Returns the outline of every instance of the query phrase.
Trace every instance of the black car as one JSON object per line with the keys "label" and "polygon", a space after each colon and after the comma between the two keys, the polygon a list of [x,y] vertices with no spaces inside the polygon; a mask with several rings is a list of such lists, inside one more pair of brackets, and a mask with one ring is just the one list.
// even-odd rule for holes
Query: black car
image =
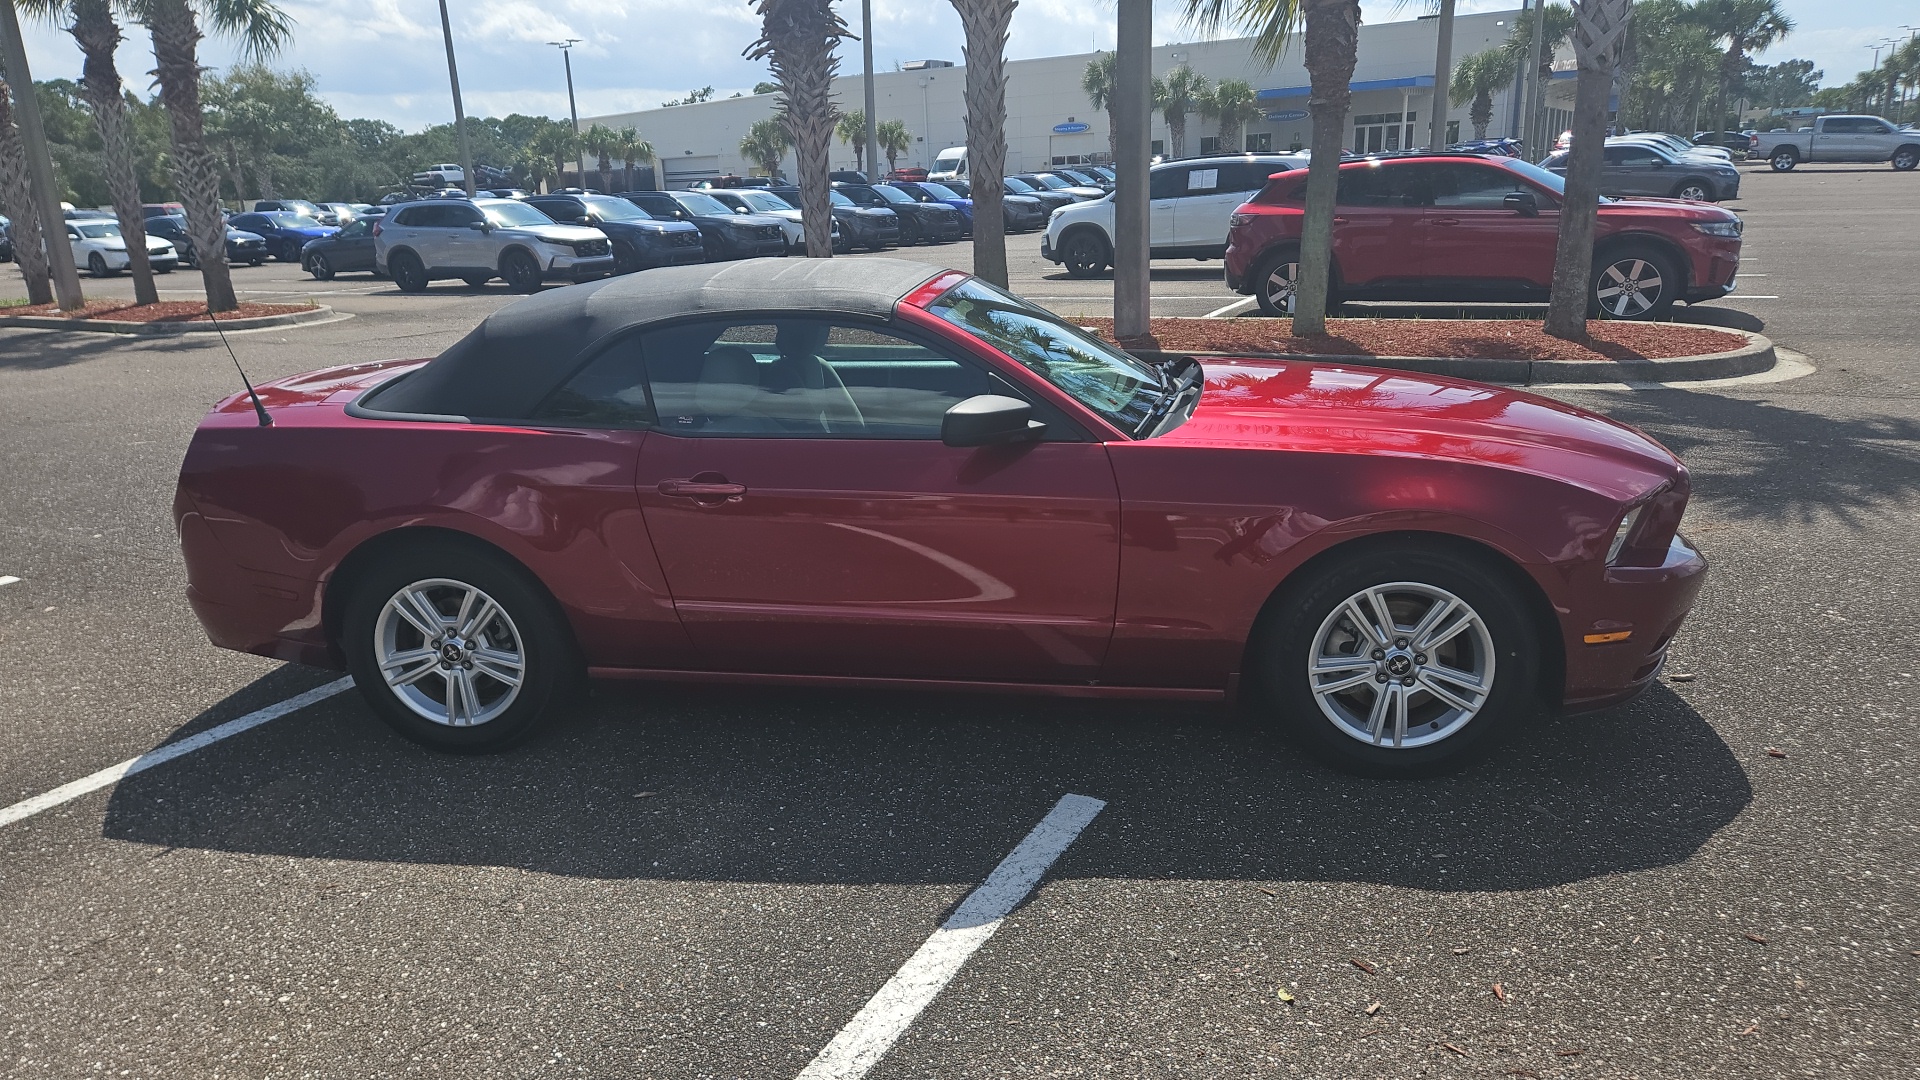
{"label": "black car", "polygon": [[[197,267],[198,261],[185,217],[176,215],[148,216],[144,222],[145,231],[150,235],[165,238],[174,246],[180,257],[180,266]],[[242,230],[228,225],[225,230],[226,258],[229,264],[244,264],[259,266],[265,262],[269,254],[265,239],[258,234]]]}
{"label": "black car", "polygon": [[1052,211],[1061,207],[1072,205],[1079,200],[1063,192],[1054,191],[1041,185],[1029,183],[1020,177],[1005,177],[1003,189],[1008,196],[1017,195],[1031,197],[1039,201],[1044,210],[1050,215]]}
{"label": "black car", "polygon": [[318,280],[331,280],[337,273],[363,271],[377,274],[374,255],[375,239],[373,228],[376,218],[362,218],[351,222],[334,235],[309,241],[303,248],[301,258],[302,268]]}
{"label": "black car", "polygon": [[899,188],[885,184],[833,184],[833,188],[857,204],[892,210],[900,216],[900,245],[917,244],[922,240],[958,240],[963,228],[959,211],[942,202],[920,202]]}
{"label": "black car", "polygon": [[917,234],[909,236],[903,219],[902,245],[907,245],[924,240],[937,243],[973,235],[972,200],[937,183],[921,181],[891,180],[882,185],[875,185],[876,190],[892,187],[905,193],[917,203],[925,207],[946,206],[958,215],[958,235],[952,234],[952,225],[940,215],[933,215],[922,222]]}
{"label": "black car", "polygon": [[784,255],[786,244],[780,219],[757,215],[738,213],[701,192],[687,191],[672,192],[636,191],[620,195],[655,219],[696,224],[702,234],[706,261],[715,261]]}
{"label": "black car", "polygon": [[1053,169],[1053,174],[1081,186],[1098,188],[1111,193],[1115,188],[1115,183],[1104,175],[1093,170],[1066,168]]}
{"label": "black car", "polygon": [[[1027,232],[1042,228],[1046,225],[1050,211],[1040,200],[1031,196],[1006,193],[1003,188],[1002,202],[1005,231],[1016,233]],[[947,180],[940,182],[942,186],[968,199],[973,199],[973,187],[967,180]]]}
{"label": "black car", "polygon": [[13,249],[9,231],[10,221],[4,215],[0,215],[0,262],[11,262],[13,257]]}
{"label": "black car", "polygon": [[[839,227],[839,234],[835,246],[835,252],[844,252],[859,248],[880,251],[899,242],[902,230],[899,217],[885,207],[864,207],[841,192],[837,183],[830,195],[830,211]],[[799,209],[802,201],[798,188],[791,185],[781,185],[766,190]]]}
{"label": "black car", "polygon": [[561,223],[583,225],[598,229],[610,239],[618,275],[663,266],[698,263],[707,259],[701,229],[692,222],[657,219],[628,199],[599,195],[552,195],[528,196],[524,201]]}

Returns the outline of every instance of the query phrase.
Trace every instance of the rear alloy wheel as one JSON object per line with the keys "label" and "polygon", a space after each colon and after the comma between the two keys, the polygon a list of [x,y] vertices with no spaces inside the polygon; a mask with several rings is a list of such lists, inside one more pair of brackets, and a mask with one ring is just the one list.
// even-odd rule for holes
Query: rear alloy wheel
{"label": "rear alloy wheel", "polygon": [[290,239],[283,242],[279,249],[276,257],[282,262],[297,262],[300,258],[301,242]]}
{"label": "rear alloy wheel", "polygon": [[1713,201],[1711,188],[1704,182],[1696,179],[1689,179],[1680,183],[1673,192],[1673,197],[1696,201]]}
{"label": "rear alloy wheel", "polygon": [[316,280],[327,281],[334,279],[335,271],[326,255],[322,253],[315,253],[308,261],[308,269],[310,273]]}
{"label": "rear alloy wheel", "polygon": [[1780,172],[1785,172],[1793,170],[1799,162],[1798,154],[1790,148],[1777,149],[1771,157],[1769,163],[1773,171]]}
{"label": "rear alloy wheel", "polygon": [[578,685],[583,671],[555,609],[519,571],[499,560],[463,547],[418,548],[398,554],[366,576],[356,588],[343,624],[343,649],[358,688],[382,719],[407,738],[445,751],[474,752],[498,749],[529,733],[541,717]]}
{"label": "rear alloy wheel", "polygon": [[1268,255],[1258,263],[1253,278],[1256,299],[1262,312],[1270,316],[1290,317],[1294,314],[1300,269],[1297,249],[1283,248]]}
{"label": "rear alloy wheel", "polygon": [[903,216],[900,221],[899,246],[908,247],[917,245],[922,239],[920,222],[909,216]]}
{"label": "rear alloy wheel", "polygon": [[1898,171],[1911,171],[1920,165],[1920,147],[1904,146],[1896,149],[1890,160],[1892,168]]}
{"label": "rear alloy wheel", "polygon": [[1590,307],[1606,318],[1641,320],[1656,319],[1668,313],[1676,300],[1681,284],[1680,276],[1666,256],[1647,248],[1624,248],[1603,255],[1595,261],[1591,277]]}
{"label": "rear alloy wheel", "polygon": [[1089,278],[1102,274],[1111,263],[1112,255],[1109,245],[1101,235],[1091,229],[1084,229],[1067,236],[1063,241],[1061,252],[1062,264],[1072,277]]}
{"label": "rear alloy wheel", "polygon": [[403,292],[417,293],[424,292],[430,282],[424,266],[417,255],[409,251],[403,251],[394,254],[389,260],[390,273],[397,287]]}
{"label": "rear alloy wheel", "polygon": [[1531,707],[1538,662],[1536,640],[1514,589],[1482,563],[1445,550],[1398,547],[1352,557],[1313,577],[1274,617],[1289,621],[1266,629],[1256,641],[1256,658],[1288,724],[1315,750],[1342,767],[1376,776],[1410,778],[1454,770],[1487,746],[1493,734]]}
{"label": "rear alloy wheel", "polygon": [[516,293],[529,294],[536,292],[540,289],[542,277],[539,265],[530,255],[520,251],[507,253],[501,264],[501,276]]}
{"label": "rear alloy wheel", "polygon": [[113,273],[108,267],[102,255],[96,251],[88,254],[87,264],[90,274],[97,278],[103,278],[109,276]]}

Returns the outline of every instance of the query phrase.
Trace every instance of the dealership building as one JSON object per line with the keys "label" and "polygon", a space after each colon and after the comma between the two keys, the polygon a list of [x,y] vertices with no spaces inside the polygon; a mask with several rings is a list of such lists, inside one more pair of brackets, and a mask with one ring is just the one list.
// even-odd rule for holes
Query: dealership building
{"label": "dealership building", "polygon": [[[1437,20],[1431,17],[1361,26],[1345,145],[1362,153],[1426,145],[1434,79]],[[1106,113],[1093,108],[1081,87],[1082,74],[1097,52],[1009,61],[1006,128],[1009,173],[1108,159],[1109,129]],[[1184,63],[1211,79],[1240,78],[1254,85],[1266,115],[1245,125],[1235,146],[1221,147],[1216,123],[1191,114],[1186,120],[1186,154],[1237,151],[1285,151],[1310,142],[1307,75],[1298,41],[1275,67],[1255,59],[1250,38],[1156,46],[1151,53],[1156,77]],[[776,115],[776,96],[763,94],[581,119],[581,125],[634,126],[655,148],[665,187],[680,187],[727,173],[747,174],[754,168],[739,152],[739,143],[754,122]],[[901,120],[913,137],[912,147],[897,164],[927,166],[942,148],[965,145],[965,67],[929,59],[875,74],[877,120]],[[1518,10],[1456,16],[1452,50],[1455,60],[1505,42]],[[1573,80],[1556,78],[1548,97],[1547,130],[1557,132],[1566,126]],[[1495,95],[1490,137],[1514,133],[1517,110],[1511,87]],[[834,81],[841,109],[860,109],[865,95],[857,72]],[[1448,141],[1473,137],[1466,104],[1447,112]],[[1156,155],[1170,152],[1166,120],[1154,113],[1151,137]],[[853,147],[835,141],[831,158],[835,169],[855,168]],[[1571,68],[1570,59],[1561,59],[1556,68]]]}

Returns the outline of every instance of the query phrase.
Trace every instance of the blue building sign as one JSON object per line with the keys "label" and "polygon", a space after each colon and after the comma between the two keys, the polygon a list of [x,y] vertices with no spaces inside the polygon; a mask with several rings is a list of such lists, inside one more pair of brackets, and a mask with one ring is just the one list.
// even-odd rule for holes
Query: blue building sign
{"label": "blue building sign", "polygon": [[1082,133],[1090,130],[1090,124],[1078,122],[1055,124],[1051,130],[1056,134],[1071,134]]}
{"label": "blue building sign", "polygon": [[1288,122],[1306,119],[1309,115],[1308,111],[1294,109],[1268,112],[1265,117],[1268,121],[1277,122]]}

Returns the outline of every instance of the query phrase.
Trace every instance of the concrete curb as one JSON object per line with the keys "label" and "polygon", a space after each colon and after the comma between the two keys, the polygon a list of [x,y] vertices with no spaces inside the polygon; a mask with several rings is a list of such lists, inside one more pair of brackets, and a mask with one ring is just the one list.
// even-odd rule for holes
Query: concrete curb
{"label": "concrete curb", "polygon": [[311,309],[277,315],[247,318],[221,319],[217,327],[208,322],[134,323],[102,319],[72,319],[44,316],[0,316],[0,328],[26,328],[101,333],[127,336],[161,336],[216,332],[221,329],[232,331],[307,323],[331,318],[335,311],[329,306],[321,305]]}
{"label": "concrete curb", "polygon": [[1749,343],[1742,348],[1716,353],[1649,361],[1582,361],[1362,356],[1319,354],[1189,352],[1161,350],[1128,350],[1145,359],[1156,360],[1172,355],[1231,356],[1413,371],[1491,383],[1514,384],[1675,382],[1720,379],[1754,374],[1772,369],[1778,361],[1773,343],[1761,334],[1721,327],[1711,329],[1745,336]]}

